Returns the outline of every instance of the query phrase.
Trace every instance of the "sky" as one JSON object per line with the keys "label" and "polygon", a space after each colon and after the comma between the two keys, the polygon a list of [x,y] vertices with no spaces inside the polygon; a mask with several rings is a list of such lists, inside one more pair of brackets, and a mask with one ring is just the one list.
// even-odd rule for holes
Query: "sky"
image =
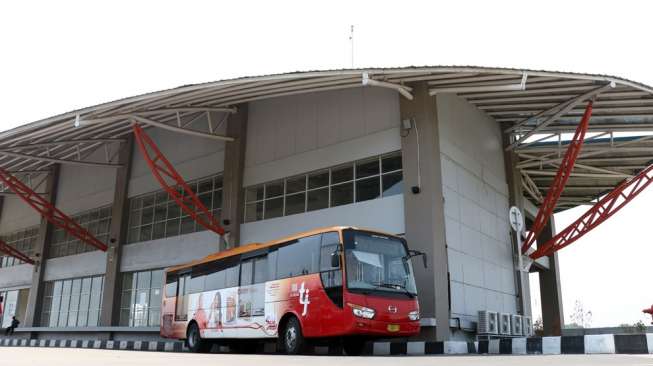
{"label": "sky", "polygon": [[[354,25],[354,67],[384,67],[422,65],[466,65],[508,67],[609,74],[653,85],[653,56],[651,18],[653,3],[649,1],[426,1],[422,2],[402,1],[231,1],[32,1],[0,1],[0,131],[71,110],[142,93],[188,84],[244,76],[305,70],[346,68],[351,66],[350,25]],[[592,326],[632,323],[640,319],[650,324],[640,311],[653,303],[650,281],[650,264],[653,252],[644,222],[650,216],[647,207],[653,204],[653,192],[646,193],[597,230],[560,252],[564,308],[571,310],[576,299],[593,312]],[[556,224],[561,230],[587,208],[578,208],[556,215]]]}

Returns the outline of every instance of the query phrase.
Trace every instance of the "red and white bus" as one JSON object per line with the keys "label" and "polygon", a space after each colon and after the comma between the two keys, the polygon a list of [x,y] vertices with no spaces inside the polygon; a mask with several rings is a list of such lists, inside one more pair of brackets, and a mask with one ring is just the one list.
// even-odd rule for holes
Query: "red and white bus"
{"label": "red and white bus", "polygon": [[289,354],[301,353],[308,340],[324,338],[342,338],[346,354],[360,354],[366,340],[376,337],[411,336],[419,332],[419,308],[411,259],[424,253],[409,250],[405,240],[393,235],[350,227],[328,227],[265,243],[250,244],[214,254],[188,264],[167,269],[162,307],[161,335],[167,338],[184,339],[189,349],[195,352],[208,352],[214,342],[224,342],[233,345],[251,344],[250,340],[277,338],[278,348]]}

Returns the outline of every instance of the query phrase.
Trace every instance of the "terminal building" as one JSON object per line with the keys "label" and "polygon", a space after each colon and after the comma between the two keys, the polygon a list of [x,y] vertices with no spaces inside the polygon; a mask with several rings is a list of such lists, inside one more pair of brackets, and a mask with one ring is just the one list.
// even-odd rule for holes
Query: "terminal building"
{"label": "terminal building", "polygon": [[[558,203],[556,211],[587,204],[646,166],[653,157],[653,140],[632,135],[653,127],[653,88],[617,77],[512,69],[461,67],[411,67],[305,72],[234,79],[187,86],[131,97],[58,115],[0,133],[0,165],[3,177],[0,219],[0,237],[8,245],[31,258],[33,265],[8,255],[0,258],[0,296],[4,297],[2,325],[7,326],[14,314],[21,322],[16,337],[90,339],[155,339],[159,333],[163,269],[246,243],[266,241],[319,227],[342,225],[374,229],[404,236],[411,248],[427,252],[429,267],[415,266],[421,312],[422,338],[434,340],[472,339],[477,331],[479,310],[531,316],[529,273],[519,269],[519,244],[509,222],[509,207],[519,207],[529,227],[556,173],[557,166],[590,98],[596,99],[585,148],[594,154],[580,159]],[[178,207],[154,176],[131,130],[138,123],[229,234],[224,237],[206,229]],[[545,335],[559,335],[564,319],[556,254],[539,259],[529,269],[539,274]],[[51,223],[24,199],[30,195],[12,190],[11,179],[17,179],[109,247],[105,252]],[[555,226],[549,222],[538,241],[554,236]]]}

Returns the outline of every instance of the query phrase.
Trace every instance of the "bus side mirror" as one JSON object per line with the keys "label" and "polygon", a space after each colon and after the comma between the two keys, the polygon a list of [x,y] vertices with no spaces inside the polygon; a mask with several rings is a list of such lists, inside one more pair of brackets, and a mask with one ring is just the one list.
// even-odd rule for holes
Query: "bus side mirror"
{"label": "bus side mirror", "polygon": [[331,254],[331,267],[334,268],[339,268],[340,264],[340,260],[339,251],[337,250],[332,253]]}
{"label": "bus side mirror", "polygon": [[421,256],[422,258],[424,268],[428,268],[427,261],[427,257],[426,253],[420,251],[414,250],[409,250],[409,253],[408,258],[416,257],[417,256]]}

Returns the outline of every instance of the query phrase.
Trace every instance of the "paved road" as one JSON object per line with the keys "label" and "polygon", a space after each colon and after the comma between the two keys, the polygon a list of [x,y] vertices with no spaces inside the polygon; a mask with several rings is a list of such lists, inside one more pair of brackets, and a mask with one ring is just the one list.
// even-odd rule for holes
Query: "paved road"
{"label": "paved road", "polygon": [[89,349],[75,349],[2,347],[0,351],[0,364],[15,366],[57,366],[61,365],[70,366],[108,365],[117,366],[135,365],[140,366],[184,366],[225,365],[231,366],[248,365],[263,366],[267,365],[300,366],[367,365],[382,366],[389,365],[396,366],[401,357],[401,366],[424,365],[476,365],[517,366],[590,365],[594,366],[609,365],[653,365],[653,355],[576,355],[554,356],[465,356],[361,357],[306,356],[252,355],[171,353],[97,350]]}

